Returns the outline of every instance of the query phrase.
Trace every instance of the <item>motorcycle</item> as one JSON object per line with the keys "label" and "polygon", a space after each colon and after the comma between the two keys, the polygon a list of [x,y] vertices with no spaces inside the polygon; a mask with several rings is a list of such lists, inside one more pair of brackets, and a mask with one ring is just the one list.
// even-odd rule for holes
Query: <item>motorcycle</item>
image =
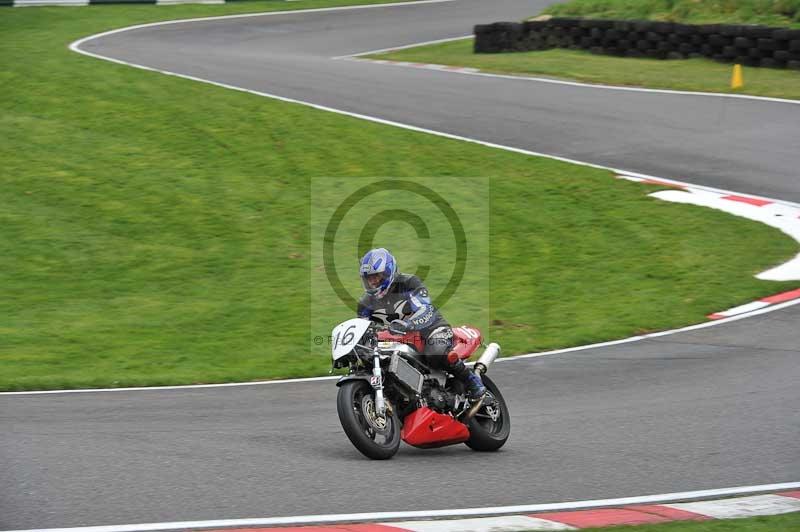
{"label": "motorcycle", "polygon": [[[333,329],[331,340],[333,368],[349,368],[349,373],[338,380],[337,412],[344,431],[353,445],[363,454],[372,459],[388,459],[395,455],[402,441],[419,448],[432,448],[462,443],[476,451],[496,451],[504,445],[510,434],[510,414],[500,390],[485,373],[500,354],[500,345],[490,342],[472,369],[481,376],[488,393],[477,401],[470,401],[463,383],[449,373],[431,368],[423,361],[424,342],[418,332],[410,332],[404,335],[393,334],[384,327],[362,318],[354,318],[343,322]],[[468,326],[453,327],[454,347],[448,356],[451,363],[459,359],[466,360],[483,344],[481,331]]]}

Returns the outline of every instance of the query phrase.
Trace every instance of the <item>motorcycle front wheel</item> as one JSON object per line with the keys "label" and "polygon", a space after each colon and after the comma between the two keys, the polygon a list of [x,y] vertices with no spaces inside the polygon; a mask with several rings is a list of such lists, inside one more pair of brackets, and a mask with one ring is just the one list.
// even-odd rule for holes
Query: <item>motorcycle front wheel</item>
{"label": "motorcycle front wheel", "polygon": [[497,451],[505,444],[510,434],[510,416],[508,408],[498,388],[488,376],[482,376],[483,383],[495,398],[495,404],[482,406],[469,422],[470,438],[464,443],[473,450],[486,452]]}
{"label": "motorcycle front wheel", "polygon": [[393,411],[384,417],[377,416],[375,409],[374,394],[373,388],[364,380],[345,381],[339,388],[337,399],[337,409],[339,418],[344,431],[354,446],[363,454],[371,459],[382,460],[391,458],[399,450],[401,429],[398,415]]}

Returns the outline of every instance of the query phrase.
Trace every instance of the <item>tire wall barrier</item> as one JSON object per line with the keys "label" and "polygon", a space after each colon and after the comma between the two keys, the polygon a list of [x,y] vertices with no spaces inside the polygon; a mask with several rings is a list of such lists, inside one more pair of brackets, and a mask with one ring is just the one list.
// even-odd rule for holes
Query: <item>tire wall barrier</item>
{"label": "tire wall barrier", "polygon": [[554,18],[544,21],[530,21],[521,23],[503,22],[475,26],[474,52],[479,53],[491,53],[546,50],[556,48],[587,50],[593,53],[627,57],[666,59],[706,58],[724,62],[763,67],[800,69],[800,29],[791,29],[752,25],[725,25],[721,24],[689,25],[668,22],[566,18]]}

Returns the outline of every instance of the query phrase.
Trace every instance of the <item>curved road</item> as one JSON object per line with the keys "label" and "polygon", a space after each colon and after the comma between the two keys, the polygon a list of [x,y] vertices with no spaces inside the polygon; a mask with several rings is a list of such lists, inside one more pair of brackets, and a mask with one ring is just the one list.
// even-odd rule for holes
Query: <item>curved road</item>
{"label": "curved road", "polygon": [[[796,407],[800,398],[800,305],[708,328],[633,343],[497,364],[491,372],[511,403],[514,427],[508,445],[498,455],[478,455],[461,446],[425,452],[404,446],[392,462],[373,462],[361,458],[345,437],[335,417],[333,381],[225,388],[42,395],[0,395],[0,526],[1,530],[112,524],[400,510],[419,510],[568,501],[794,481],[800,480],[800,422]],[[81,49],[126,61],[481,140],[790,201],[799,201],[797,140],[800,136],[800,105],[713,97],[638,93],[471,76],[330,59],[335,56],[465,34],[477,22],[521,18],[539,10],[545,2],[513,0],[462,0],[448,3],[206,21],[133,30],[87,42]],[[479,477],[484,487],[472,489]]]}

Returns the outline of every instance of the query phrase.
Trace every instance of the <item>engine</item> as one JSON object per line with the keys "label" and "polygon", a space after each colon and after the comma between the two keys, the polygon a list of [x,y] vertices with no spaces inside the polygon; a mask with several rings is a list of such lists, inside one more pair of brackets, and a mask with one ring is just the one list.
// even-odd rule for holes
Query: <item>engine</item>
{"label": "engine", "polygon": [[441,413],[446,413],[455,409],[455,396],[439,386],[438,382],[434,381],[429,381],[424,384],[422,392],[423,397],[425,398],[430,408]]}

